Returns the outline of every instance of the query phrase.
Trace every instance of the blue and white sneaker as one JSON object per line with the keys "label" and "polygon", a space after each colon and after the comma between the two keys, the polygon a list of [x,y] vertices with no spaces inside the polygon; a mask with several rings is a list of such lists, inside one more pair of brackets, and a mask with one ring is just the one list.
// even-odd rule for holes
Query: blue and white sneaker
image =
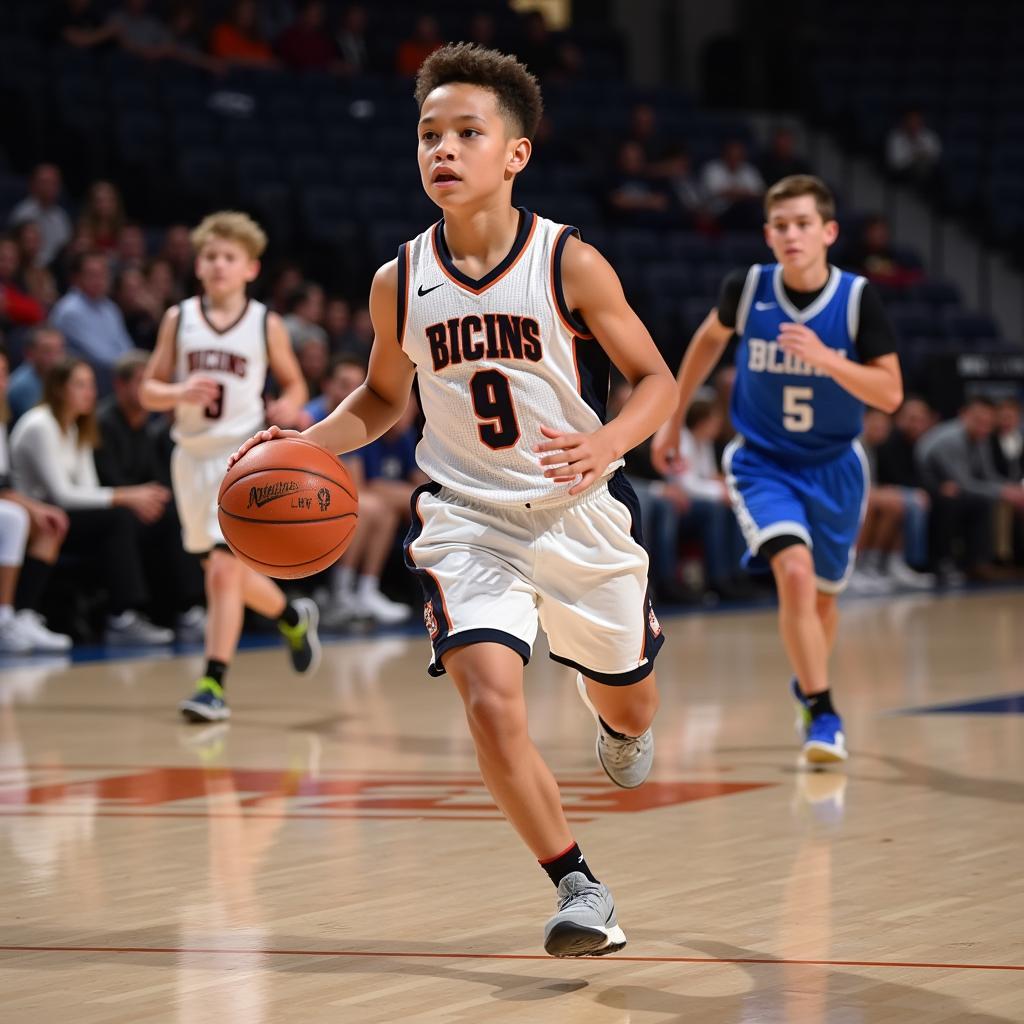
{"label": "blue and white sneaker", "polygon": [[293,628],[278,622],[278,628],[286,642],[293,670],[301,675],[314,673],[320,662],[321,656],[321,646],[318,635],[319,611],[317,604],[310,598],[305,597],[294,600],[292,604],[299,616],[299,623]]}
{"label": "blue and white sneaker", "polygon": [[841,719],[838,715],[829,713],[812,718],[807,730],[803,750],[803,756],[806,762],[812,764],[827,764],[846,761],[848,757]]}
{"label": "blue and white sneaker", "polygon": [[199,680],[195,693],[178,705],[178,709],[186,720],[192,723],[204,723],[224,721],[230,717],[230,708],[226,704],[224,688],[211,677],[204,677]]}
{"label": "blue and white sneaker", "polygon": [[812,718],[806,699],[802,692],[797,678],[793,677],[790,684],[792,695],[797,704],[797,715],[794,727],[797,733],[802,739],[806,738],[806,734],[811,722]]}

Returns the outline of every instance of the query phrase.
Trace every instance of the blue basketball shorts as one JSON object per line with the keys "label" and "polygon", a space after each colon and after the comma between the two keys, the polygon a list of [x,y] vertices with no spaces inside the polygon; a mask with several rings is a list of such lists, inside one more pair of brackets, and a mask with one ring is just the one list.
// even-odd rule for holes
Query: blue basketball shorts
{"label": "blue basketball shorts", "polygon": [[758,557],[761,546],[772,538],[790,535],[798,537],[811,549],[819,591],[838,594],[845,588],[854,565],[855,545],[864,515],[869,482],[867,459],[859,443],[855,441],[846,453],[821,465],[800,465],[781,462],[747,445],[739,436],[727,446],[722,461],[732,505],[748,547],[742,564],[753,570],[765,568],[765,560]]}

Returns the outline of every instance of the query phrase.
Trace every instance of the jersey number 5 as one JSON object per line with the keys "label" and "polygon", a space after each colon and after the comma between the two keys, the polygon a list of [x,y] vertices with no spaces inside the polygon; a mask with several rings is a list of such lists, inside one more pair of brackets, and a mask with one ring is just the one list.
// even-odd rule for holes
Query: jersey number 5
{"label": "jersey number 5", "polygon": [[500,450],[514,446],[520,438],[520,431],[511,395],[508,378],[499,370],[478,370],[471,379],[470,386],[474,411],[478,419],[478,431],[481,441],[491,449]]}
{"label": "jersey number 5", "polygon": [[787,386],[783,388],[783,424],[788,431],[795,432],[807,432],[813,428],[814,410],[811,404],[813,397],[813,388],[809,387]]}

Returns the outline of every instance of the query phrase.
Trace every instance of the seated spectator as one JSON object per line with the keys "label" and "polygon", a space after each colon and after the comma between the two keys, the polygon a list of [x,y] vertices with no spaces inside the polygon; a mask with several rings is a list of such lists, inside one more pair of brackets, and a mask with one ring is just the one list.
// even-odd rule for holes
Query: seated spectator
{"label": "seated spectator", "polygon": [[165,22],[151,14],[149,0],[122,0],[121,7],[111,16],[111,23],[116,30],[119,43],[128,52],[145,60],[155,60],[167,56],[172,42],[171,33]]}
{"label": "seated spectator", "polygon": [[114,257],[116,268],[118,272],[128,267],[143,270],[148,259],[146,234],[142,226],[135,222],[124,223],[119,235],[117,251]]}
{"label": "seated spectator", "polygon": [[164,55],[170,59],[200,68],[215,74],[222,74],[225,69],[223,62],[206,54],[204,48],[206,34],[203,29],[200,12],[200,0],[180,0],[173,7],[168,22],[168,27],[171,39]]}
{"label": "seated spectator", "polygon": [[745,549],[731,506],[725,481],[719,470],[713,442],[722,429],[722,413],[716,401],[710,396],[694,400],[689,407],[680,439],[679,457],[683,465],[673,478],[690,499],[690,507],[682,521],[684,532],[689,528],[695,531],[700,539],[704,562],[704,575],[707,589],[721,597],[739,597],[743,588],[738,579],[740,559]]}
{"label": "seated spectator", "polygon": [[328,369],[329,359],[329,351],[326,341],[320,337],[308,334],[296,350],[297,359],[310,397],[320,396]]}
{"label": "seated spectator", "polygon": [[913,571],[901,553],[905,550],[904,530],[908,504],[901,487],[880,484],[878,478],[879,451],[892,433],[892,421],[887,414],[875,409],[868,409],[865,415],[862,443],[868,462],[870,478],[865,515],[858,540],[858,552],[855,567],[849,582],[851,593],[888,593],[895,585],[919,589],[931,589],[936,583],[934,575]]}
{"label": "seated spectator", "polygon": [[746,147],[740,140],[732,140],[725,143],[719,158],[709,161],[703,169],[702,183],[711,213],[722,227],[729,229],[757,229],[762,225],[764,218],[761,202],[765,191],[764,181],[755,167],[747,160]]}
{"label": "seated spectator", "polygon": [[257,8],[254,0],[235,0],[231,8],[229,17],[215,26],[210,37],[210,52],[214,56],[230,63],[269,68],[279,66],[271,47],[260,34],[257,18]]}
{"label": "seated spectator", "polygon": [[125,222],[123,205],[119,191],[110,181],[97,181],[90,186],[85,204],[77,225],[77,234],[80,245],[86,249],[108,253],[116,252],[119,245],[121,231]]}
{"label": "seated spectator", "polygon": [[6,351],[0,346],[0,654],[14,654],[32,651],[63,651],[70,648],[72,638],[49,630],[39,610],[44,592],[68,528],[67,515],[59,508],[30,498],[13,489],[7,432],[6,392],[8,381],[8,362]]}
{"label": "seated spectator", "polygon": [[905,289],[920,281],[924,275],[921,269],[901,262],[891,243],[891,235],[888,220],[879,214],[864,221],[859,239],[848,252],[846,262],[852,267],[875,284],[892,289]]}
{"label": "seated spectator", "polygon": [[[166,468],[162,465],[158,437],[158,424],[151,424],[150,414],[140,405],[139,392],[149,353],[135,350],[120,358],[113,369],[113,393],[100,403],[97,418],[101,441],[94,454],[99,482],[105,487],[124,488],[154,484],[166,478]],[[198,560],[183,549],[180,525],[175,502],[168,501],[156,519],[139,523],[138,531],[145,578],[162,620],[172,623],[179,618],[196,618],[195,609],[202,604],[204,584]]]}
{"label": "seated spectator", "polygon": [[65,344],[63,335],[57,329],[41,324],[30,332],[26,342],[23,361],[12,373],[7,391],[7,399],[12,418],[15,422],[31,408],[39,404],[43,395],[43,382],[51,368],[65,358]]}
{"label": "seated spectator", "polygon": [[348,342],[346,346],[347,351],[363,356],[364,360],[368,360],[374,337],[374,330],[368,307],[362,305],[353,312]]}
{"label": "seated spectator", "polygon": [[[1024,436],[1021,425],[1021,402],[1013,396],[999,400],[996,409],[996,428],[992,437],[992,448],[993,460],[997,473],[1004,479],[1013,484],[1024,484]],[[1000,560],[1018,565],[1024,564],[1024,516],[1011,517],[1005,514],[996,519],[996,549]]]}
{"label": "seated spectator", "polygon": [[634,142],[642,151],[644,164],[651,177],[663,177],[659,163],[665,155],[666,144],[660,136],[657,121],[657,115],[653,107],[646,103],[637,103],[631,108],[629,116],[629,125],[625,141]]}
{"label": "seated spectator", "polygon": [[168,260],[159,257],[150,261],[146,275],[146,286],[152,297],[155,308],[165,310],[185,297],[184,292],[178,282],[171,264]]}
{"label": "seated spectator", "polygon": [[396,71],[400,76],[409,77],[415,76],[421,65],[432,53],[443,45],[437,21],[432,15],[422,14],[417,17],[413,35],[400,43],[396,57]]}
{"label": "seated spectator", "polygon": [[15,241],[8,237],[0,237],[0,325],[6,328],[32,326],[44,320],[46,316],[46,308],[23,289],[19,280],[19,250]]}
{"label": "seated spectator", "polygon": [[809,175],[814,173],[812,166],[804,157],[798,154],[796,134],[789,127],[780,127],[773,134],[768,147],[759,162],[759,169],[764,183],[773,184],[785,177],[796,175]]}
{"label": "seated spectator", "polygon": [[57,8],[50,22],[48,34],[55,40],[78,49],[97,49],[112,46],[117,36],[116,29],[109,18],[99,12],[98,5],[91,0],[63,0],[57,4]]}
{"label": "seated spectator", "polygon": [[327,27],[326,9],[323,0],[302,0],[297,7],[295,19],[277,40],[276,51],[287,67],[299,71],[337,71],[342,68],[335,43]]}
{"label": "seated spectator", "polygon": [[171,493],[159,484],[111,488],[100,486],[92,454],[99,437],[95,414],[96,388],[93,370],[84,361],[68,359],[52,367],[44,383],[44,401],[20,419],[11,435],[11,458],[16,489],[34,499],[57,505],[68,514],[69,527],[63,550],[82,559],[91,567],[94,580],[107,589],[110,598],[105,640],[115,644],[164,644],[172,642],[174,632],[154,626],[139,613],[149,600],[142,569],[139,524],[153,522],[162,515]]}
{"label": "seated spectator", "polygon": [[352,319],[351,307],[347,299],[336,296],[326,299],[324,311],[323,326],[327,336],[329,350],[335,354],[345,350]]}
{"label": "seated spectator", "polygon": [[62,177],[59,168],[55,164],[43,163],[34,167],[29,186],[29,196],[19,202],[10,213],[9,222],[13,228],[29,220],[37,223],[41,236],[41,242],[38,254],[38,261],[41,266],[50,266],[72,238],[71,220],[60,202],[62,187]]}
{"label": "seated spectator", "polygon": [[707,231],[714,226],[708,210],[702,186],[698,177],[694,174],[689,153],[682,146],[675,146],[666,151],[662,164],[669,191],[683,215],[683,222],[697,229]]}
{"label": "seated spectator", "polygon": [[932,428],[918,443],[916,454],[923,481],[932,501],[931,544],[933,561],[940,575],[947,580],[957,579],[957,564],[962,565],[970,577],[984,580],[993,578],[991,564],[993,556],[993,513],[999,502],[1006,502],[1019,515],[1024,513],[1024,484],[1006,482],[997,472],[992,458],[991,437],[995,428],[995,409],[991,400],[976,395],[966,403],[958,418]]}
{"label": "seated spectator", "polygon": [[42,262],[43,235],[39,226],[35,221],[27,220],[18,224],[14,229],[14,238],[19,250],[20,266],[18,279],[21,289],[46,308],[52,307],[59,297],[59,293],[55,276],[49,267]]}
{"label": "seated spectator", "polygon": [[108,258],[103,253],[87,252],[76,257],[72,265],[72,287],[54,306],[50,320],[51,324],[63,333],[70,349],[90,362],[94,367],[108,372],[118,358],[135,347],[126,327],[123,315],[117,305],[109,298],[110,274]]}
{"label": "seated spectator", "polygon": [[932,176],[941,157],[942,147],[938,134],[926,126],[922,113],[913,108],[905,114],[900,123],[889,132],[886,147],[886,162],[889,169],[898,179],[918,183],[927,182]]}
{"label": "seated spectator", "polygon": [[293,347],[298,352],[307,339],[314,338],[326,347],[328,341],[327,334],[321,324],[324,314],[324,291],[319,285],[310,283],[301,286],[292,292],[286,301],[283,319]]}
{"label": "seated spectator", "polygon": [[175,290],[183,295],[194,293],[194,254],[191,241],[190,229],[187,225],[178,223],[169,226],[164,234],[163,242],[158,258],[168,263],[172,271],[175,282]]}
{"label": "seated spectator", "polygon": [[142,272],[134,267],[125,267],[118,276],[114,291],[114,298],[124,318],[126,328],[136,347],[151,351],[155,344],[156,336],[163,310],[154,300]]}
{"label": "seated spectator", "polygon": [[[353,618],[367,618],[386,624],[403,621],[409,614],[408,607],[390,600],[380,590],[380,577],[395,538],[400,516],[380,496],[365,487],[361,452],[353,452],[341,457],[358,490],[360,502],[358,523],[349,546],[331,571],[333,597],[332,606],[325,615],[325,625],[332,629],[348,625]],[[306,405],[307,424],[321,421],[364,382],[366,374],[365,364],[350,356],[334,357],[321,396]]]}
{"label": "seated spectator", "polygon": [[915,448],[921,437],[936,424],[935,414],[922,398],[910,395],[895,415],[893,428],[876,450],[877,483],[882,487],[895,487],[901,492],[903,503],[904,561],[919,571],[928,564],[928,529],[930,502],[915,456]]}
{"label": "seated spectator", "polygon": [[364,73],[368,69],[369,55],[366,32],[368,19],[366,9],[362,4],[353,3],[347,5],[342,14],[336,36],[337,47],[346,72],[353,75]]}
{"label": "seated spectator", "polygon": [[616,172],[607,194],[608,204],[614,216],[621,222],[639,226],[657,226],[667,222],[670,206],[669,196],[663,187],[652,180],[648,173],[643,151],[638,143],[628,140],[619,147],[616,164]]}

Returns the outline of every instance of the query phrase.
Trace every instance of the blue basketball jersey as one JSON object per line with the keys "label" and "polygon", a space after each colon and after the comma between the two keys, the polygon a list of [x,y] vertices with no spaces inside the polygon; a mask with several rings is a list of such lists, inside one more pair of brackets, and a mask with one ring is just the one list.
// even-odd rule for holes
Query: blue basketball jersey
{"label": "blue basketball jersey", "polygon": [[860,360],[855,343],[864,278],[832,267],[827,284],[819,296],[804,310],[797,310],[785,293],[780,264],[750,267],[737,310],[736,331],[740,338],[731,408],[733,423],[749,444],[782,461],[810,464],[825,462],[844,453],[861,432],[864,405],[831,378],[781,349],[776,340],[783,322],[804,323],[826,344],[850,360]]}

